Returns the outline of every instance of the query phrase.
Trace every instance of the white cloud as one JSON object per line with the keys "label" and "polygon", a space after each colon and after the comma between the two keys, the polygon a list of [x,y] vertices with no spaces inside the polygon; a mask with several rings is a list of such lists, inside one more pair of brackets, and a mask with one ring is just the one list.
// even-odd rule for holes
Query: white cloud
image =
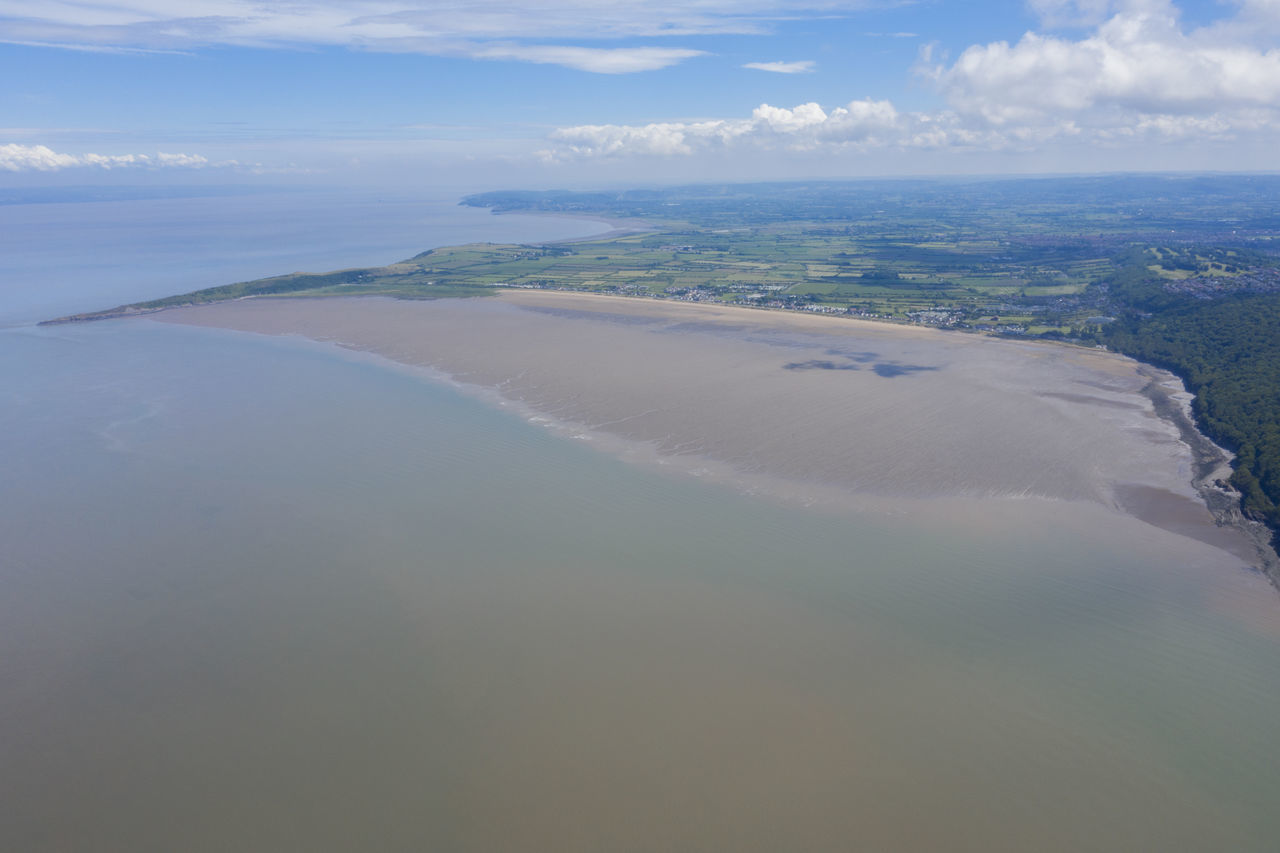
{"label": "white cloud", "polygon": [[789,109],[761,103],[749,118],[686,122],[653,123],[641,126],[609,125],[587,125],[558,129],[551,137],[558,147],[542,153],[544,158],[554,160],[604,157],[690,155],[734,148],[747,148],[779,151],[854,150],[893,147],[926,148],[977,143],[980,135],[961,129],[951,114],[932,116],[920,113],[900,113],[889,101],[865,99],[826,111],[817,103],[805,103]]}
{"label": "white cloud", "polygon": [[1075,38],[1029,31],[1013,44],[1004,41],[971,46],[950,64],[933,59],[929,46],[921,51],[919,72],[936,87],[945,104],[929,111],[901,112],[888,100],[865,98],[828,111],[814,102],[787,109],[763,103],[748,117],[641,125],[587,125],[562,129],[551,134],[555,147],[543,155],[551,159],[627,156],[687,156],[732,148],[771,151],[957,150],[1030,152],[1054,145],[1143,147],[1162,144],[1246,141],[1252,145],[1280,137],[1280,48],[1269,33],[1280,34],[1280,0],[1237,0],[1235,14],[1194,30],[1183,26],[1178,8],[1169,0],[1030,0],[1046,20],[1092,25]]}
{"label": "white cloud", "polygon": [[756,127],[783,134],[792,134],[821,125],[828,120],[828,116],[818,104],[810,102],[791,109],[779,108],[763,103],[753,111],[753,122]]}
{"label": "white cloud", "polygon": [[1215,22],[1201,31],[1202,35],[1221,43],[1264,44],[1280,35],[1280,0],[1234,0],[1233,5],[1239,6],[1238,12],[1232,17]]}
{"label": "white cloud", "polygon": [[563,46],[527,45],[496,45],[476,49],[471,55],[475,58],[518,60],[544,64],[553,64],[589,72],[615,74],[662,69],[696,56],[704,55],[704,51],[650,47],[609,49]]}
{"label": "white cloud", "polygon": [[778,19],[847,13],[872,4],[876,0],[503,0],[467,0],[463,2],[431,2],[427,0],[293,0],[287,4],[254,0],[41,0],[0,0],[0,41],[76,49],[176,50],[211,45],[274,46],[339,45],[354,48],[557,64],[581,70],[614,73],[661,68],[695,55],[701,51],[649,46],[608,49],[546,43],[551,40],[579,39],[587,40],[767,33]]}
{"label": "white cloud", "polygon": [[[687,3],[676,0],[472,0],[458,4],[386,0],[381,11],[369,10],[352,21],[360,26],[378,23],[410,27],[417,33],[465,38],[602,38],[766,33],[776,18],[847,12],[873,5],[866,0],[695,0]],[[351,0],[311,0],[303,6],[357,7]]]}
{"label": "white cloud", "polygon": [[786,62],[782,61],[760,62],[754,62],[743,64],[744,68],[784,74],[808,73],[814,70],[815,62],[810,60]]}
{"label": "white cloud", "polygon": [[[1189,32],[1181,28],[1177,8],[1165,0],[1131,0],[1121,3],[1088,4],[1088,8],[1119,6],[1118,10],[1083,38],[1074,40],[1028,32],[1017,43],[997,42],[969,47],[950,67],[936,66],[927,70],[954,111],[994,126],[1051,125],[1069,121],[1086,126],[1114,128],[1150,125],[1156,117],[1185,117],[1206,120],[1210,126],[1230,128],[1238,117],[1249,116],[1245,124],[1254,124],[1259,110],[1275,113],[1280,106],[1280,49],[1260,47],[1222,37],[1231,21]],[[1041,4],[1079,9],[1087,4],[1078,2]],[[1256,12],[1262,6],[1256,2],[1247,5]]]}
{"label": "white cloud", "polygon": [[0,145],[0,170],[13,172],[22,171],[52,171],[82,165],[76,157],[55,152],[43,145],[29,146],[14,144]]}
{"label": "white cloud", "polygon": [[154,49],[93,44],[64,43],[0,39],[0,44],[9,44],[28,47],[49,48],[82,52],[119,54],[126,55],[191,55],[189,51],[162,49]]}
{"label": "white cloud", "polygon": [[214,166],[222,167],[239,165],[233,161],[213,163],[201,155],[174,153],[107,155],[91,153],[76,155],[57,152],[43,145],[11,144],[0,145],[0,171],[16,172],[35,171],[47,172],[73,168],[119,169],[124,168],[167,169],[171,168],[196,169]]}

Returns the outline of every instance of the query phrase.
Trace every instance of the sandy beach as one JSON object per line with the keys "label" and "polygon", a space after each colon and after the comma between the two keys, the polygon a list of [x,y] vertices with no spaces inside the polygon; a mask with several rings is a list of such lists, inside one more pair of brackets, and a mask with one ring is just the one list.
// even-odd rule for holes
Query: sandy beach
{"label": "sandy beach", "polygon": [[8,719],[3,849],[146,849],[613,850],[1269,850],[1280,829],[1273,723],[1280,700],[1280,607],[1235,530],[1216,526],[1190,481],[1208,460],[1187,443],[1169,378],[1106,352],[798,314],[542,292],[511,292],[496,298],[440,301],[253,299],[109,322],[36,329],[27,347],[51,365],[38,374],[13,357],[12,412],[31,400],[26,453],[11,454],[0,621]]}
{"label": "sandy beach", "polygon": [[1267,557],[1246,527],[1217,524],[1193,482],[1219,476],[1227,459],[1200,445],[1195,454],[1171,412],[1184,412],[1188,397],[1175,377],[1115,354],[1048,343],[1000,339],[826,316],[546,291],[505,291],[498,298],[413,302],[384,299],[256,299],[165,311],[156,320],[277,335],[298,335],[430,370],[566,434],[629,458],[681,470],[786,501],[823,506],[909,505],[918,500],[979,502],[992,509],[1018,499],[1099,504],[1228,552],[1240,561],[1259,567]]}

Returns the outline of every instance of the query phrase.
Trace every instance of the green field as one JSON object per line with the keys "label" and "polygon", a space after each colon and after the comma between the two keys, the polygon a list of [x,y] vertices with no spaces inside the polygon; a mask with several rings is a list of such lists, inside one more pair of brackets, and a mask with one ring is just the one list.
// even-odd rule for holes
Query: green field
{"label": "green field", "polygon": [[[1054,313],[1056,326],[1065,310],[1070,322],[1089,314],[1074,304],[1109,261],[1093,252],[1039,262],[991,241],[941,241],[936,237],[923,245],[880,237],[858,239],[824,225],[795,223],[744,228],[727,233],[683,225],[613,239],[548,246],[478,244],[437,249],[393,265],[317,274],[295,274],[224,286],[132,306],[136,311],[262,295],[293,296],[376,294],[410,298],[481,295],[496,287],[568,289],[700,301],[714,301],[780,308],[817,309],[872,313],[907,321],[915,312],[945,309],[954,315],[952,322],[978,321],[1002,314]],[[1009,303],[1017,302],[1026,310],[1012,311]]]}

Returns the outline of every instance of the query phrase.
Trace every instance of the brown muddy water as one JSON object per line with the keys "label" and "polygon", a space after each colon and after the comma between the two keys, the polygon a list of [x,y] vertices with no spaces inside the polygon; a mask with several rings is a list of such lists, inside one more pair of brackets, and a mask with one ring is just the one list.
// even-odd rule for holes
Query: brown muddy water
{"label": "brown muddy water", "polygon": [[1131,363],[1100,354],[891,329],[531,296],[431,303],[253,301],[161,315],[162,319],[341,342],[361,353],[289,338],[136,320],[28,333],[51,366],[37,382],[12,378],[9,401],[48,413],[34,453],[7,452],[3,547],[0,848],[19,850],[1233,850],[1274,850],[1280,788],[1280,610],[1273,589],[1246,566],[1247,546],[1195,513],[1188,450],[1139,392],[1148,381]]}

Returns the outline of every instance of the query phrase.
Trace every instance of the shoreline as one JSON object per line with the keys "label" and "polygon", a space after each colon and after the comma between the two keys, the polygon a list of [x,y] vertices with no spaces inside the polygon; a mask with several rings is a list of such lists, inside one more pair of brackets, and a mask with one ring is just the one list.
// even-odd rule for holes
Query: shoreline
{"label": "shoreline", "polygon": [[[1138,520],[1227,550],[1277,585],[1275,556],[1258,524],[1244,519],[1231,495],[1212,483],[1229,456],[1195,429],[1176,393],[1186,394],[1176,377],[1118,354],[1060,344],[964,335],[944,335],[947,330],[882,323],[873,320],[727,306],[715,306],[572,292],[506,290],[495,300],[447,300],[460,303],[483,303],[492,306],[478,312],[445,302],[407,303],[380,297],[348,297],[315,300],[258,298],[169,310],[159,321],[218,326],[270,334],[291,334],[377,355],[397,363],[428,368],[456,383],[486,389],[524,410],[554,422],[558,432],[581,438],[592,432],[611,437],[592,443],[616,456],[646,455],[664,465],[676,461],[692,474],[739,482],[745,491],[795,492],[790,498],[805,502],[805,495],[833,488],[855,496],[860,493],[930,497],[933,485],[917,485],[921,475],[932,479],[928,465],[903,475],[891,465],[879,479],[858,467],[856,459],[829,477],[823,467],[776,443],[767,430],[754,438],[732,435],[722,441],[716,430],[751,430],[725,414],[697,426],[697,417],[681,411],[696,403],[680,403],[683,379],[676,379],[676,388],[653,390],[642,381],[636,387],[644,402],[632,405],[625,392],[611,396],[607,383],[592,386],[588,376],[580,387],[556,372],[579,370],[568,361],[557,369],[554,355],[546,355],[550,365],[533,378],[518,378],[501,364],[485,366],[483,348],[435,351],[396,349],[414,345],[405,336],[407,327],[387,325],[391,316],[409,311],[428,321],[438,314],[480,317],[486,322],[512,323],[512,311],[524,317],[527,325],[549,324],[554,330],[595,336],[604,324],[604,336],[579,347],[608,346],[616,331],[640,341],[641,347],[619,357],[620,370],[628,370],[628,358],[644,359],[656,342],[666,345],[702,334],[688,363],[728,347],[742,357],[759,358],[761,344],[736,340],[743,324],[760,333],[816,337],[817,341],[871,338],[873,347],[907,346],[982,353],[984,358],[1043,361],[1070,379],[1076,370],[1095,373],[1112,386],[1085,403],[1060,403],[1079,423],[1087,425],[1117,416],[1101,408],[1127,406],[1117,394],[1139,394],[1155,411],[1150,414],[1166,425],[1157,446],[1176,436],[1192,470],[1181,488],[1173,480],[1147,477],[1134,469],[1109,471],[1119,463],[1102,452],[1097,461],[1073,459],[1071,447],[1056,452],[1065,458],[1054,464],[1087,468],[1102,465],[1102,478],[1115,485],[1090,492],[1080,484],[1042,493],[1051,499],[1089,497]],[[955,476],[940,483],[932,496],[1019,497],[1016,480],[992,479],[988,465],[977,468],[979,482],[970,484]],[[784,380],[772,375],[758,379],[784,391],[805,382],[819,382],[794,400],[811,404],[829,398],[833,376],[855,377],[860,374],[798,370]],[[736,400],[743,394],[705,377],[697,380],[728,395],[724,402],[743,417],[760,408],[761,395]],[[1196,503],[1212,517],[1190,533],[1179,527],[1179,518],[1190,518],[1190,504]],[[943,461],[966,452],[964,441],[942,434],[954,451],[923,447]],[[1124,429],[1148,429],[1138,412],[1118,412],[1133,423]],[[848,413],[819,414],[814,418],[829,425],[841,423]],[[678,358],[653,376],[669,380],[682,362]],[[1248,542],[1249,557],[1239,548],[1221,544],[1235,535]],[[596,401],[580,405],[563,402],[580,392]],[[862,380],[864,389],[885,389],[880,380]],[[700,327],[688,335],[675,330],[691,321]],[[349,315],[362,315],[369,326],[352,326]],[[364,306],[354,311],[334,310],[337,303]],[[1059,471],[1055,476],[1069,480],[1080,472]],[[631,445],[631,451],[612,445],[612,438]],[[664,335],[646,342],[640,338],[649,332]],[[643,411],[643,406],[660,409],[666,400],[666,412]],[[505,332],[497,331],[494,345],[502,345]],[[1022,455],[1038,450],[1035,441]],[[507,358],[514,363],[523,357],[518,353]],[[652,428],[643,428],[645,421],[656,421]],[[660,331],[664,323],[672,326],[669,332]]]}
{"label": "shoreline", "polygon": [[[1274,589],[1280,594],[1280,557],[1272,545],[1272,534],[1265,524],[1246,518],[1240,510],[1240,494],[1229,486],[1223,487],[1231,473],[1232,454],[1199,430],[1191,413],[1190,402],[1194,397],[1186,388],[1184,382],[1170,371],[1111,350],[1082,347],[1063,341],[1032,339],[1016,339],[964,330],[912,325],[870,318],[815,314],[745,305],[709,305],[705,303],[691,303],[728,315],[740,312],[744,315],[763,312],[797,318],[800,325],[845,324],[864,325],[925,334],[958,334],[996,340],[1011,340],[1065,349],[1075,352],[1099,353],[1138,364],[1138,372],[1150,380],[1139,393],[1150,401],[1156,414],[1175,428],[1192,456],[1192,476],[1189,483],[1218,526],[1238,532],[1247,539],[1256,552],[1251,567],[1267,577]],[[539,291],[551,294],[594,299],[666,303],[670,300],[570,291]],[[1123,511],[1145,521],[1139,513],[1126,506]]]}
{"label": "shoreline", "polygon": [[595,214],[581,215],[567,212],[532,210],[518,210],[506,211],[494,210],[490,208],[492,216],[534,216],[594,222],[608,226],[608,230],[588,236],[567,238],[558,240],[544,241],[543,245],[565,245],[615,238],[658,230],[663,223],[656,223],[638,219],[630,219],[611,217]]}
{"label": "shoreline", "polygon": [[[1232,454],[1199,430],[1190,411],[1189,399],[1193,397],[1186,389],[1182,380],[1167,370],[1142,362],[1137,362],[1153,381],[1140,392],[1151,401],[1157,413],[1177,428],[1182,440],[1192,454],[1194,474],[1191,483],[1218,525],[1239,531],[1252,542],[1257,552],[1257,569],[1268,578],[1276,591],[1280,593],[1280,557],[1272,546],[1273,534],[1265,524],[1246,518],[1240,508],[1240,493],[1225,485],[1232,472],[1231,464]],[[1177,384],[1189,401],[1179,403],[1167,387],[1170,379]]]}

